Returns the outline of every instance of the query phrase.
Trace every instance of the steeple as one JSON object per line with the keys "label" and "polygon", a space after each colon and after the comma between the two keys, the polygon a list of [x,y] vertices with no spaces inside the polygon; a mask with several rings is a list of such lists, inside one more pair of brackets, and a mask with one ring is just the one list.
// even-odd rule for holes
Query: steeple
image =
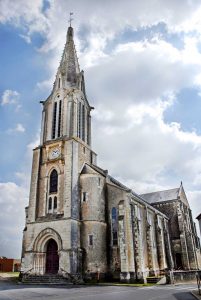
{"label": "steeple", "polygon": [[59,67],[56,76],[53,89],[51,94],[43,104],[44,106],[43,113],[41,137],[41,144],[47,141],[64,137],[73,138],[77,138],[81,142],[90,146],[91,142],[91,120],[90,111],[92,109],[88,102],[85,91],[84,72],[80,70],[74,42],[74,32],[71,23],[67,30],[66,41]]}
{"label": "steeple", "polygon": [[70,25],[67,30],[66,43],[63,52],[61,61],[57,72],[56,79],[54,84],[54,88],[58,88],[62,87],[64,88],[79,87],[79,83],[80,71],[77,55],[75,48],[74,39],[74,33],[73,29]]}

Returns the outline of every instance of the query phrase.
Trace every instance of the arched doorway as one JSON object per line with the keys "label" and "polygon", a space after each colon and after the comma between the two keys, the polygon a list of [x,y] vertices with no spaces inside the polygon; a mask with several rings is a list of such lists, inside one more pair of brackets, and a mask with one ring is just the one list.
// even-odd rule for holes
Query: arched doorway
{"label": "arched doorway", "polygon": [[57,244],[54,239],[50,239],[47,243],[46,258],[46,273],[53,274],[57,274],[59,269],[59,263],[58,248]]}
{"label": "arched doorway", "polygon": [[183,269],[182,262],[182,257],[181,253],[176,253],[175,256],[176,265],[176,269],[179,269],[177,270],[182,269]]}

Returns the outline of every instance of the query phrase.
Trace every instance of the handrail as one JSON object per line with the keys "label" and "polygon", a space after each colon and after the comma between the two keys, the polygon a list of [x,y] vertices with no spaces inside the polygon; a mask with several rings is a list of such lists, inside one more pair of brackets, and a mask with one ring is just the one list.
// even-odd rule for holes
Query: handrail
{"label": "handrail", "polygon": [[21,272],[23,271],[19,272],[24,275],[25,275],[33,269],[33,266],[32,268],[25,272]]}
{"label": "handrail", "polygon": [[68,276],[72,282],[74,284],[78,283],[78,280],[80,279],[76,278],[77,277],[73,275],[61,268],[60,270]]}

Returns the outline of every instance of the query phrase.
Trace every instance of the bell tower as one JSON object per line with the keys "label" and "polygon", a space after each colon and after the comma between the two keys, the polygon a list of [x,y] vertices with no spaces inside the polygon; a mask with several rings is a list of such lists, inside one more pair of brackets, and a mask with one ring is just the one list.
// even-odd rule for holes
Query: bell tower
{"label": "bell tower", "polygon": [[88,102],[85,91],[84,72],[80,70],[79,66],[73,38],[73,27],[68,27],[66,42],[62,57],[56,76],[52,92],[48,99],[43,104],[41,139],[41,145],[49,140],[53,140],[64,137],[71,138],[77,138],[82,141],[90,147],[91,141],[91,121],[90,112],[91,108]]}
{"label": "bell tower", "polygon": [[60,273],[64,272],[72,274],[76,274],[81,272],[82,264],[82,252],[80,244],[80,205],[79,176],[84,164],[96,164],[96,155],[91,149],[91,118],[90,113],[92,108],[88,102],[85,90],[84,73],[80,69],[74,43],[73,30],[70,23],[67,33],[66,42],[61,60],[51,94],[45,101],[41,101],[43,107],[40,145],[33,150],[33,157],[30,190],[29,205],[26,209],[26,223],[23,235],[22,262],[22,273],[36,274],[41,275],[51,272],[54,273]]}

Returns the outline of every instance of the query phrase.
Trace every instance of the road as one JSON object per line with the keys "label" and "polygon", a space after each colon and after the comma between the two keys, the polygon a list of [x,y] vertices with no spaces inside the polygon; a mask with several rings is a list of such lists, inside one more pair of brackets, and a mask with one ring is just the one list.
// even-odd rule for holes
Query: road
{"label": "road", "polygon": [[195,300],[194,296],[190,292],[191,290],[196,289],[196,285],[181,285],[173,286],[169,285],[163,286],[141,287],[139,288],[135,287],[105,286],[71,286],[67,287],[57,286],[40,286],[18,285],[6,282],[0,282],[0,300],[47,300],[45,299],[52,300],[94,300],[140,300]]}

